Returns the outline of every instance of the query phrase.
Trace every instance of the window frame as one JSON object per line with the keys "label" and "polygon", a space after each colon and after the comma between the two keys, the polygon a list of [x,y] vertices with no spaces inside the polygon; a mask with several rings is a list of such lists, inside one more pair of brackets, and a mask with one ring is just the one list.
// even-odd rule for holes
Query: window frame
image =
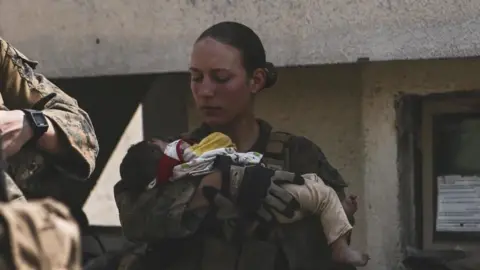
{"label": "window frame", "polygon": [[421,166],[422,170],[421,179],[422,207],[422,215],[416,218],[422,218],[422,225],[421,232],[423,249],[449,249],[457,247],[466,250],[472,250],[479,247],[480,241],[476,240],[470,241],[466,240],[463,233],[459,233],[458,239],[446,240],[438,240],[434,239],[435,227],[435,206],[433,201],[435,192],[433,189],[434,183],[433,175],[434,171],[433,162],[433,124],[435,116],[443,114],[474,113],[480,113],[480,100],[479,96],[451,97],[447,98],[435,99],[424,98],[422,104],[421,112],[420,145],[422,154],[421,161]]}

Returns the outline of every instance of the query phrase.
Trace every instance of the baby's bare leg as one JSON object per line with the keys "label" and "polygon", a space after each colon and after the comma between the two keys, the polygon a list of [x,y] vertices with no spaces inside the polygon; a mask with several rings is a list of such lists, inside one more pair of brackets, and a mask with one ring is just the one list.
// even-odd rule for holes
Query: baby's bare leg
{"label": "baby's bare leg", "polygon": [[[342,205],[335,191],[324,183],[316,174],[304,174],[305,185],[296,185],[286,184],[282,186],[296,198],[300,205],[300,209],[305,213],[319,215],[328,242],[332,247],[333,255],[333,259],[338,262],[350,264],[357,266],[363,266],[368,262],[369,256],[361,253],[350,248],[347,243],[347,233],[353,228],[349,222]],[[302,217],[299,213],[297,217]]]}
{"label": "baby's bare leg", "polygon": [[353,228],[349,222],[342,205],[335,191],[324,183],[316,174],[305,174],[303,176],[305,180],[305,185],[300,185],[286,184],[281,186],[287,191],[299,202],[301,211],[305,214],[311,214],[319,216],[324,228],[324,232],[327,238],[329,244],[331,244],[341,236],[349,232]]}
{"label": "baby's bare leg", "polygon": [[359,267],[365,266],[368,262],[370,258],[367,253],[362,253],[358,251],[351,248],[348,243],[346,234],[341,236],[331,244],[333,260],[336,262],[350,264]]}

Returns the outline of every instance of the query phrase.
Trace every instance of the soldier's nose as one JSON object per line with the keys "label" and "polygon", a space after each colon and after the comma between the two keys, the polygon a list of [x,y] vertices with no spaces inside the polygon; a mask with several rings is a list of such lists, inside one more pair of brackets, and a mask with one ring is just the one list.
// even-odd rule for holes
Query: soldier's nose
{"label": "soldier's nose", "polygon": [[205,97],[213,97],[215,93],[214,87],[210,86],[212,85],[205,84],[207,85],[202,85],[199,90],[198,93],[200,96]]}

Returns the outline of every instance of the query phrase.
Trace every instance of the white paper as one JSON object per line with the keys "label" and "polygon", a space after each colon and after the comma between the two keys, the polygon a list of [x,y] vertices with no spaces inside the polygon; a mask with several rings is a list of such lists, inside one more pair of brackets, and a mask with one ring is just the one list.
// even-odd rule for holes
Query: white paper
{"label": "white paper", "polygon": [[438,190],[438,200],[436,230],[439,232],[480,232],[480,177],[476,176],[469,176],[449,175],[447,176],[441,176],[437,178]]}

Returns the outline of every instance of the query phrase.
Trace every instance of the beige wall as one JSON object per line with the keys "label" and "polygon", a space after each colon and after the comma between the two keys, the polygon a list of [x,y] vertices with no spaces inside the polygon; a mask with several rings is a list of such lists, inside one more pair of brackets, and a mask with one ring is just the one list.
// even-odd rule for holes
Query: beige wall
{"label": "beige wall", "polygon": [[362,1],[340,0],[245,0],[241,1],[195,0],[176,1],[162,0],[127,1],[111,0],[91,0],[87,1],[69,0],[1,0],[0,5],[0,35],[11,41],[27,55],[41,61],[41,69],[47,76],[62,77],[115,74],[130,74],[179,71],[187,70],[190,47],[201,31],[215,22],[233,20],[246,23],[258,32],[265,43],[269,59],[277,65],[284,66],[346,62],[353,62],[362,57],[381,60],[471,56],[479,54],[480,25],[478,19],[480,11],[480,2],[467,0],[378,0]]}
{"label": "beige wall", "polygon": [[364,197],[368,199],[366,207],[367,223],[366,232],[367,244],[374,257],[374,262],[387,266],[381,269],[394,269],[400,257],[400,236],[401,224],[399,211],[400,207],[411,204],[411,201],[398,201],[399,188],[398,171],[396,160],[397,150],[394,101],[395,95],[400,92],[421,94],[480,89],[480,78],[477,73],[480,68],[480,60],[471,60],[448,60],[405,62],[377,63],[365,66],[362,73],[363,86],[362,107],[362,114],[364,145],[364,178],[365,192]]}
{"label": "beige wall", "polygon": [[[402,222],[400,215],[400,208],[411,206],[412,202],[407,198],[399,198],[399,184],[397,158],[397,144],[394,100],[399,92],[421,94],[480,89],[480,78],[476,75],[480,67],[480,60],[442,60],[387,62],[377,63],[332,65],[304,68],[281,68],[278,85],[260,94],[256,102],[256,110],[259,116],[271,122],[276,128],[307,136],[321,147],[333,165],[337,167],[350,184],[349,191],[360,196],[360,204],[353,242],[355,247],[365,249],[373,256],[368,270],[386,270],[397,269],[402,258],[401,248],[402,244],[401,234]],[[98,184],[85,208],[93,225],[119,225],[111,192],[113,183],[111,179],[118,178],[119,157],[123,156],[131,144],[142,139],[142,134],[138,132],[138,127],[161,124],[153,117],[143,117],[136,115],[116,148],[103,172]],[[185,75],[163,74],[160,81],[170,81],[168,91],[188,91],[185,81],[189,79]],[[193,128],[199,121],[191,99],[188,94],[188,127]],[[147,94],[150,100],[143,106],[164,102],[165,95],[159,92]],[[149,91],[161,91],[166,90],[158,85]],[[157,130],[152,133],[171,132],[171,130]],[[182,95],[176,95],[180,107]],[[164,115],[160,110],[157,114]]]}
{"label": "beige wall", "polygon": [[118,214],[118,210],[115,201],[113,190],[114,185],[121,179],[119,169],[121,163],[123,158],[130,146],[142,140],[144,136],[143,131],[143,123],[142,106],[140,105],[134,113],[132,118],[129,122],[112,153],[101,173],[94,188],[85,203],[83,208],[88,218],[91,225],[100,226],[120,226],[120,222]]}
{"label": "beige wall", "polygon": [[[367,249],[373,257],[368,270],[383,270],[400,269],[401,253],[401,231],[400,208],[413,203],[407,198],[399,198],[399,182],[397,170],[397,141],[395,123],[396,114],[394,105],[395,97],[399,92],[421,94],[480,89],[480,78],[476,75],[480,67],[480,60],[429,60],[374,63],[358,65],[335,65],[310,68],[290,68],[280,70],[280,79],[276,87],[261,94],[257,101],[257,113],[278,128],[309,137],[323,149],[329,159],[340,171],[351,184],[350,191],[359,195],[361,200],[358,221],[353,241],[355,247]],[[192,127],[199,121],[190,100],[190,126]]]}

